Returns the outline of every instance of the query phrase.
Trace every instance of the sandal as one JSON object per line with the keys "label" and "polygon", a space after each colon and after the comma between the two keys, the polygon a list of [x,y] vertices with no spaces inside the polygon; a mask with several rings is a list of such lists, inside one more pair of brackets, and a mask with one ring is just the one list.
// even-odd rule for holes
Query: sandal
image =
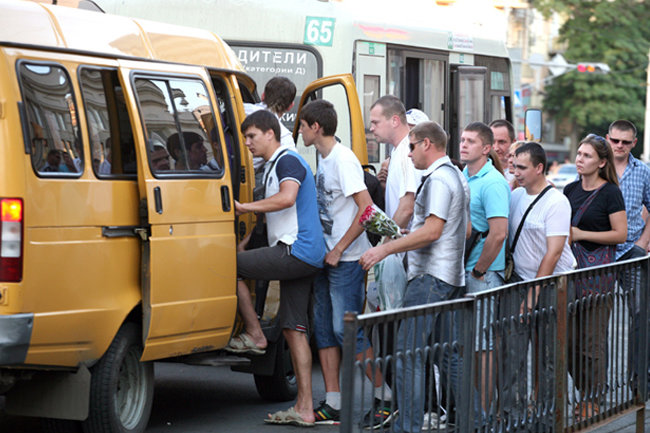
{"label": "sandal", "polygon": [[269,414],[269,417],[263,420],[265,423],[282,425],[289,425],[301,427],[311,427],[315,426],[315,422],[310,422],[304,421],[300,415],[296,412],[294,407],[287,409],[289,410],[276,412],[273,414]]}
{"label": "sandal", "polygon": [[574,411],[574,416],[579,420],[586,420],[595,416],[599,414],[599,407],[591,402],[587,401],[585,402],[581,402],[576,405]]}
{"label": "sandal", "polygon": [[229,352],[239,354],[263,355],[266,349],[258,347],[247,334],[243,333],[239,335],[231,338],[228,344],[224,349]]}

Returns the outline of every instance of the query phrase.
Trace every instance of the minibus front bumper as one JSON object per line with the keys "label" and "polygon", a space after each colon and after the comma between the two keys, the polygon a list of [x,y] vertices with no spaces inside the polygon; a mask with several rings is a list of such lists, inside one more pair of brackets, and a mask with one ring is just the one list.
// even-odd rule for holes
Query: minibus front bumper
{"label": "minibus front bumper", "polygon": [[22,313],[24,314],[4,315],[0,315],[0,365],[10,365],[21,364],[25,361],[29,347],[31,338],[34,320],[34,313]]}

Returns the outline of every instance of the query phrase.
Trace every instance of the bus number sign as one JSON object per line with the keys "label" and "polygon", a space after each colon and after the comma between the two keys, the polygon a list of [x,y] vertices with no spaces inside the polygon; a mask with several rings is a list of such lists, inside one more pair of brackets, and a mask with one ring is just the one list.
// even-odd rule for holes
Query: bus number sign
{"label": "bus number sign", "polygon": [[304,43],[309,45],[332,46],[333,40],[333,34],[335,22],[335,18],[317,17],[311,17],[307,16],[305,24]]}

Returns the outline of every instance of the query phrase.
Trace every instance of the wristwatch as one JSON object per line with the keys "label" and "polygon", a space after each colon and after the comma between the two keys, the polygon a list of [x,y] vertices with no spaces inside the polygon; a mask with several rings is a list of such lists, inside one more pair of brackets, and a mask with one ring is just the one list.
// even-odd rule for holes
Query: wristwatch
{"label": "wristwatch", "polygon": [[472,276],[477,279],[482,277],[484,276],[486,272],[481,272],[479,271],[475,268],[473,268],[471,272]]}

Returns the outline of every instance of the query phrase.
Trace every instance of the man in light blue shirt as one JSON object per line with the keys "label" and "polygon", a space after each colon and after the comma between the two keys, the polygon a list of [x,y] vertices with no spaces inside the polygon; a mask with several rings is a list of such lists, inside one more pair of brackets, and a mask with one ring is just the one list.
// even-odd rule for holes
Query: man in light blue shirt
{"label": "man in light blue shirt", "polygon": [[[482,122],[475,122],[468,125],[462,132],[460,146],[460,159],[466,166],[463,172],[468,181],[470,192],[470,216],[472,229],[482,233],[477,244],[472,249],[465,265],[467,293],[474,293],[500,286],[503,282],[499,273],[505,269],[505,241],[507,236],[510,199],[510,187],[503,175],[494,166],[488,157],[494,141],[492,129]],[[480,374],[482,382],[481,389],[494,389],[494,377],[491,377],[491,370],[488,366],[493,365],[493,354],[494,334],[490,325],[494,320],[494,304],[480,305],[477,311],[481,328],[476,334],[476,354],[481,366],[486,366]],[[481,391],[481,406],[484,413],[490,404],[493,396]],[[485,420],[481,416],[475,423],[481,423]],[[479,401],[474,408],[478,409]]]}
{"label": "man in light blue shirt", "polygon": [[[650,167],[635,158],[631,153],[637,142],[635,125],[631,122],[626,120],[618,120],[611,123],[606,137],[612,148],[614,156],[614,164],[625,204],[627,217],[628,231],[626,242],[618,245],[616,251],[616,261],[621,261],[646,256],[650,239],[650,225],[642,216],[643,207],[650,208]],[[639,318],[640,293],[638,289],[634,295],[630,297],[631,302],[630,309],[633,313],[633,328],[629,340],[637,343],[640,323]],[[638,272],[628,272],[621,272],[619,281],[624,290],[632,290],[634,282],[641,281]],[[628,352],[632,358],[632,368],[636,373],[639,356],[639,344],[634,344],[634,348]],[[648,378],[650,384],[650,372]]]}

